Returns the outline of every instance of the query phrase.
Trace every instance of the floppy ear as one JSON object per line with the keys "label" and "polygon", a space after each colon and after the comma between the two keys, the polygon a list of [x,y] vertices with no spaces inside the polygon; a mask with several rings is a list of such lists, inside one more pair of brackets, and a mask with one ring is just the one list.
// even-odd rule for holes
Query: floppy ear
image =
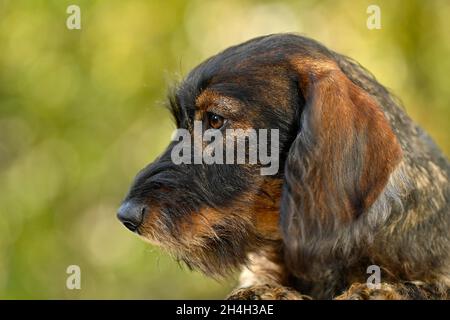
{"label": "floppy ear", "polygon": [[366,92],[355,84],[331,61],[321,65],[316,62],[295,67],[299,77],[299,89],[305,100],[305,104],[300,119],[299,131],[289,150],[285,167],[285,178],[281,207],[281,225],[288,263],[294,269],[301,269],[319,256],[330,252],[320,252],[320,240],[329,241],[338,230],[358,219],[374,202],[387,184],[390,174],[401,159],[401,148],[386,118],[374,99]]}

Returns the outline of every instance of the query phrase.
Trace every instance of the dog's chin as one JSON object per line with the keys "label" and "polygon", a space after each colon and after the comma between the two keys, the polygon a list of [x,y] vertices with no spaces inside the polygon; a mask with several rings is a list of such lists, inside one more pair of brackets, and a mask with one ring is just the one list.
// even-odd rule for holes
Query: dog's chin
{"label": "dog's chin", "polygon": [[265,245],[267,241],[257,236],[254,232],[247,230],[234,230],[212,238],[199,236],[191,239],[177,239],[171,236],[153,233],[151,234],[145,232],[140,234],[141,238],[146,242],[159,247],[166,251],[176,260],[182,262],[191,270],[196,270],[201,272],[208,276],[215,278],[221,278],[229,276],[248,262],[248,254],[256,251]]}

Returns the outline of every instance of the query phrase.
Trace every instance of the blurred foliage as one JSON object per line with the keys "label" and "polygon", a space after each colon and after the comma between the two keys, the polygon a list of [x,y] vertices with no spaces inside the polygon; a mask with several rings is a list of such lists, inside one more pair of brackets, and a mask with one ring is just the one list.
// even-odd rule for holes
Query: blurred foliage
{"label": "blurred foliage", "polygon": [[[374,73],[376,77],[402,99],[409,114],[432,135],[445,152],[449,155],[450,73],[450,1],[376,1],[381,8],[382,30],[367,30],[367,8],[373,1],[290,1],[282,2],[260,1],[130,1],[0,0],[0,298],[222,298],[235,282],[233,278],[218,282],[182,268],[159,249],[151,247],[132,235],[116,221],[115,212],[135,173],[164,149],[174,128],[169,115],[163,107],[167,84],[183,75],[202,60],[228,46],[259,35],[278,32],[299,32],[321,41],[330,48],[354,58]],[[82,290],[66,290],[66,267],[72,264],[80,265],[82,272]],[[75,3],[81,7],[81,30],[67,30],[66,25],[66,7]]]}

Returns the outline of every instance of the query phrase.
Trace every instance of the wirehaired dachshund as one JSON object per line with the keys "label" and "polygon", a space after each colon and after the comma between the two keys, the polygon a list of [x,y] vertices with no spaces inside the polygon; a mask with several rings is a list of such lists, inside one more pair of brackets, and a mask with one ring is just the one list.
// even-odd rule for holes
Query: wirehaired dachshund
{"label": "wirehaired dachshund", "polygon": [[[173,154],[180,141],[172,141],[159,158],[138,173],[118,213],[118,217],[126,227],[152,243],[162,246],[179,261],[212,277],[224,277],[241,268],[240,285],[229,295],[228,299],[444,299],[450,296],[450,259],[449,162],[429,136],[408,117],[400,103],[367,71],[353,60],[330,50],[314,40],[294,34],[276,34],[256,38],[228,49],[208,59],[195,68],[170,92],[169,106],[178,128],[194,140],[207,131],[219,133],[224,141],[230,137],[228,129],[242,129],[234,138],[247,130],[277,129],[278,135],[276,155],[279,169],[275,174],[261,175],[262,162],[238,163],[173,162]],[[378,269],[378,279],[373,279],[368,267]],[[184,155],[188,160],[194,156],[188,146]],[[194,130],[196,121],[202,124],[199,133]]]}

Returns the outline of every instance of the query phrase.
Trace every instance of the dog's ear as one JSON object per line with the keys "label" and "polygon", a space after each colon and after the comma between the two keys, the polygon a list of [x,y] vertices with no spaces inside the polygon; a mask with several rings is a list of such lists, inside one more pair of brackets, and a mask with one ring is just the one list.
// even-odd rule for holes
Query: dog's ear
{"label": "dog's ear", "polygon": [[332,241],[334,233],[358,219],[374,202],[387,184],[390,174],[401,159],[401,148],[386,118],[375,100],[364,90],[355,84],[333,62],[319,63],[305,62],[296,64],[295,70],[298,75],[299,89],[305,101],[299,120],[299,131],[289,150],[285,166],[285,178],[281,206],[281,226],[288,263],[294,270],[316,258],[314,254],[323,254],[318,247],[320,241]]}

